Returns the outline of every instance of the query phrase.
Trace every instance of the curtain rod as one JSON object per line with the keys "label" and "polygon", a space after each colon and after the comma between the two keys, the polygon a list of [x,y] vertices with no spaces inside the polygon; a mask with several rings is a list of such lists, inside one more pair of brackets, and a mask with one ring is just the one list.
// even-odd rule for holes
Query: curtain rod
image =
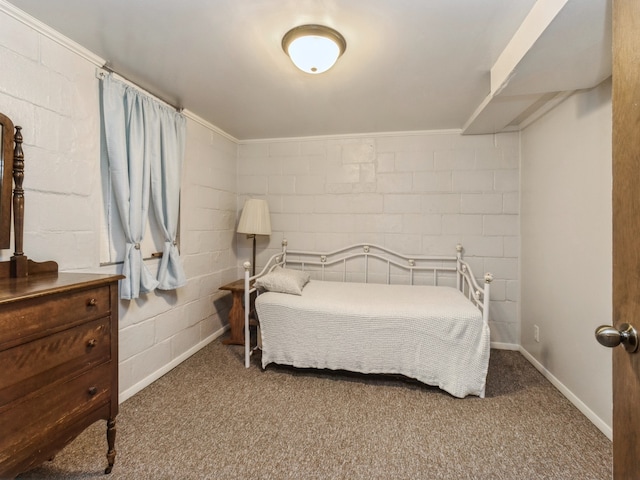
{"label": "curtain rod", "polygon": [[164,103],[168,106],[174,109],[179,113],[181,113],[184,111],[184,107],[179,107],[164,99],[155,94],[152,93],[147,90],[115,70],[106,62],[102,67],[98,67],[96,74],[97,78],[103,79],[106,74],[114,74],[132,86],[153,97]]}

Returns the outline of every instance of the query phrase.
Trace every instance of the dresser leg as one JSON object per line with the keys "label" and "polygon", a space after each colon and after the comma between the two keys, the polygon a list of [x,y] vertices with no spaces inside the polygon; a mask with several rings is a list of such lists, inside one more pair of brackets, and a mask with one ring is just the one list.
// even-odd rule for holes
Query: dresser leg
{"label": "dresser leg", "polygon": [[116,423],[115,419],[109,419],[107,423],[107,434],[108,450],[107,454],[108,466],[105,470],[105,474],[111,473],[114,464],[116,453],[115,447],[116,427]]}

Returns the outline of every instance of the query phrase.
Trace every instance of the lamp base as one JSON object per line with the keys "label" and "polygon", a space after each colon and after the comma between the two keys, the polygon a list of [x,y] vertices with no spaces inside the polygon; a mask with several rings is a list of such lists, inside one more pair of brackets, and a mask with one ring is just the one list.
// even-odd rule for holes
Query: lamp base
{"label": "lamp base", "polygon": [[253,238],[252,263],[252,276],[255,276],[256,272],[256,235],[254,234],[250,236]]}

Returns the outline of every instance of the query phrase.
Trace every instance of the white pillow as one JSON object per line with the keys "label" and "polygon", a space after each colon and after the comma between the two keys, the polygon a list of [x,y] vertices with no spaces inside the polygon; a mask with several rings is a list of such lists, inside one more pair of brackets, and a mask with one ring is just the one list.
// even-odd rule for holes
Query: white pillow
{"label": "white pillow", "polygon": [[297,270],[287,269],[277,266],[274,270],[256,280],[254,286],[259,289],[273,292],[277,292],[297,295],[301,295],[304,287],[310,280],[310,273]]}

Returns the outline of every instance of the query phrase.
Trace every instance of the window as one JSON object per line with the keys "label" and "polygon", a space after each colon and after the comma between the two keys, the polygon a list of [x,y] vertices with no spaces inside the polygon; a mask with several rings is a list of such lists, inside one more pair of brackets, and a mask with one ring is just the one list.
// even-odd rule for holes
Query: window
{"label": "window", "polygon": [[[101,155],[101,175],[103,206],[101,210],[100,265],[122,264],[124,260],[126,242],[125,236],[110,180],[108,159],[105,151]],[[161,257],[162,253],[164,240],[153,211],[150,209],[147,218],[146,233],[140,245],[143,259],[148,260]]]}

